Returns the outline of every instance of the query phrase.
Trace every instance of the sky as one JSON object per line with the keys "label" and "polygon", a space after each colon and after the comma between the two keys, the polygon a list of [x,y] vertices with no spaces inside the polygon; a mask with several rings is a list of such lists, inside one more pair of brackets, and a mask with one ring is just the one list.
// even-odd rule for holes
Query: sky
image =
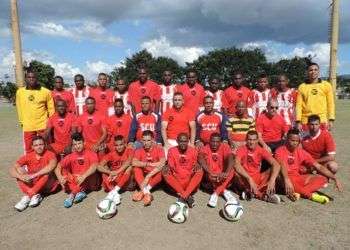
{"label": "sky", "polygon": [[[320,64],[322,75],[327,76],[329,60],[329,38],[330,0],[219,0],[179,0],[175,1],[163,0],[98,0],[59,0],[18,0],[22,46],[24,60],[28,62],[35,59],[52,65],[57,73],[70,82],[75,74],[82,73],[89,80],[95,80],[99,72],[111,72],[114,68],[122,65],[125,58],[142,49],[146,49],[155,56],[165,56],[173,58],[181,65],[194,60],[211,50],[235,46],[245,49],[261,48],[270,62],[278,61],[283,58],[312,55],[315,61]],[[12,38],[10,30],[10,0],[1,0],[0,5],[0,80],[14,79],[14,58],[12,50]],[[342,0],[340,6],[340,28],[338,54],[338,74],[350,74],[350,0]]]}

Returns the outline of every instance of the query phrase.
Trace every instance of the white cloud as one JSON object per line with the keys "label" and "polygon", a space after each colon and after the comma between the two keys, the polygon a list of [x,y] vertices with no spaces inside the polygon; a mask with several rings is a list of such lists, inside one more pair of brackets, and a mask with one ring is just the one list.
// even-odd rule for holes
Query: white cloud
{"label": "white cloud", "polygon": [[122,66],[122,64],[121,63],[115,64],[109,64],[100,60],[94,62],[88,61],[86,62],[86,66],[84,71],[86,72],[86,78],[90,80],[94,80],[97,79],[98,74],[102,72],[108,74],[112,71],[113,71],[114,68]]}

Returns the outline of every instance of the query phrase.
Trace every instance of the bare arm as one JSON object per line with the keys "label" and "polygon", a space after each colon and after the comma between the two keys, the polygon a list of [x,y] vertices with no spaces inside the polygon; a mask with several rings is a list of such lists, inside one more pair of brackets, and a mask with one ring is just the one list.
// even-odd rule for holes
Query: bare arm
{"label": "bare arm", "polygon": [[327,168],[320,164],[316,162],[313,166],[317,171],[317,172],[330,179],[334,180],[335,183],[338,190],[341,191],[342,191],[342,184],[340,182],[332,172],[327,169]]}
{"label": "bare arm", "polygon": [[167,130],[168,122],[166,121],[162,121],[161,124],[161,133],[164,143],[165,147],[168,147],[167,136]]}
{"label": "bare arm", "polygon": [[191,121],[189,122],[190,130],[190,144],[194,146],[195,142],[196,132],[196,125],[195,121]]}
{"label": "bare arm", "polygon": [[318,163],[322,164],[326,163],[330,161],[335,161],[335,154],[328,154],[316,160]]}
{"label": "bare arm", "polygon": [[48,174],[53,171],[56,167],[57,165],[57,161],[55,157],[54,159],[50,160],[50,161],[47,166],[46,166],[37,172],[30,176],[33,178],[44,175]]}

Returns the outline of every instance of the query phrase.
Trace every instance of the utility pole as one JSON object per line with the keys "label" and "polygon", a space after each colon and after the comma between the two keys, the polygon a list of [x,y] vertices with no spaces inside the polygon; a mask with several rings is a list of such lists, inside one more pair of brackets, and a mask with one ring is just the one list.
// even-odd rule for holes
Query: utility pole
{"label": "utility pole", "polygon": [[24,86],[24,75],[22,59],[22,55],[21,40],[20,36],[19,23],[17,5],[17,0],[11,0],[11,23],[13,39],[13,44],[15,56],[15,72],[16,84],[19,88],[20,87]]}
{"label": "utility pole", "polygon": [[337,91],[336,90],[336,88],[337,78],[336,80],[337,72],[337,49],[338,45],[339,29],[339,0],[332,0],[331,25],[330,49],[330,59],[329,78],[331,83],[333,87],[333,92]]}

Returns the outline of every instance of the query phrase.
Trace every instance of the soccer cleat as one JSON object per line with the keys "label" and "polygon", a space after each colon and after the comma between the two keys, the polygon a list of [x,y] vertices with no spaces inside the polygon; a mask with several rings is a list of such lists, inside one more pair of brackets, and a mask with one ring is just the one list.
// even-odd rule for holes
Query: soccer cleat
{"label": "soccer cleat", "polygon": [[14,206],[15,209],[20,212],[26,209],[28,206],[31,200],[29,196],[25,195],[27,196],[23,196],[19,202]]}
{"label": "soccer cleat", "polygon": [[321,195],[317,193],[313,193],[311,197],[311,200],[319,203],[324,204],[328,203],[330,201],[328,197],[324,195]]}
{"label": "soccer cleat", "polygon": [[88,195],[84,192],[79,192],[75,195],[74,202],[75,203],[79,203],[83,201],[87,196]]}
{"label": "soccer cleat", "polygon": [[29,203],[29,207],[35,207],[39,205],[43,198],[42,197],[40,194],[37,194],[33,196],[32,197]]}
{"label": "soccer cleat", "polygon": [[266,197],[266,201],[271,203],[278,204],[281,202],[281,198],[276,194],[271,195]]}
{"label": "soccer cleat", "polygon": [[208,203],[206,204],[210,207],[215,208],[217,204],[218,200],[218,195],[214,192],[210,197]]}
{"label": "soccer cleat", "polygon": [[193,208],[195,205],[195,201],[192,195],[188,197],[186,201],[189,207],[189,208]]}
{"label": "soccer cleat", "polygon": [[141,201],[143,198],[144,197],[144,193],[141,191],[135,191],[132,196],[132,200],[136,202]]}
{"label": "soccer cleat", "polygon": [[74,195],[72,194],[70,194],[68,198],[64,200],[64,206],[65,208],[69,208],[73,205]]}
{"label": "soccer cleat", "polygon": [[153,200],[153,196],[149,193],[145,193],[147,194],[144,194],[143,200],[144,206],[148,206],[152,204],[151,203]]}
{"label": "soccer cleat", "polygon": [[248,192],[244,192],[244,190],[241,194],[241,197],[239,197],[243,200],[250,201],[254,196],[253,197],[252,193]]}

